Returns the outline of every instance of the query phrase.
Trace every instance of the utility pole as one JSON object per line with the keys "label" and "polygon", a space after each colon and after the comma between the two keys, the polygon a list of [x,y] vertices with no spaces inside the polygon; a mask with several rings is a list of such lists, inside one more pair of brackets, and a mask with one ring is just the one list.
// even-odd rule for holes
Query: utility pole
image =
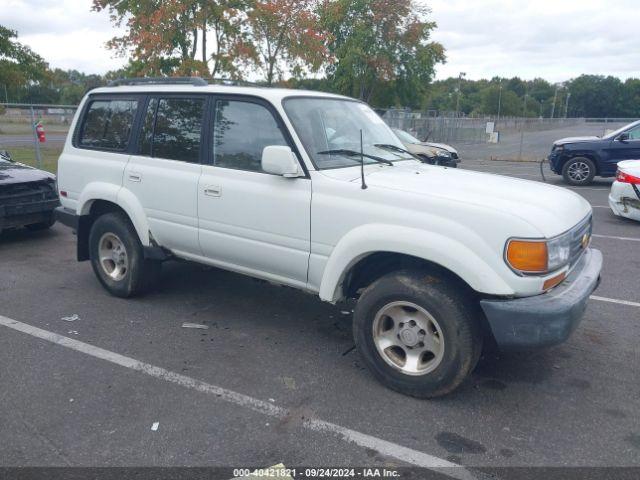
{"label": "utility pole", "polygon": [[524,100],[523,103],[523,110],[522,117],[525,117],[526,115],[527,100],[528,96],[527,86],[525,86]]}
{"label": "utility pole", "polygon": [[495,127],[497,128],[498,123],[500,119],[501,107],[502,86],[502,80],[500,80],[499,83],[499,91],[498,106],[497,117]]}
{"label": "utility pole", "polygon": [[460,72],[458,80],[457,94],[456,109],[456,118],[459,117],[460,105],[461,85],[462,79],[466,76],[466,72]]}
{"label": "utility pole", "polygon": [[568,115],[568,107],[571,94],[570,92],[567,92],[565,107],[565,113],[564,118],[566,119]]}
{"label": "utility pole", "polygon": [[560,84],[556,84],[556,87],[554,95],[553,104],[552,106],[551,117],[549,118],[553,119],[555,114],[555,110],[558,92],[560,87]]}
{"label": "utility pole", "polygon": [[5,103],[9,104],[8,99],[8,92],[6,83],[2,86],[4,86],[5,99]]}

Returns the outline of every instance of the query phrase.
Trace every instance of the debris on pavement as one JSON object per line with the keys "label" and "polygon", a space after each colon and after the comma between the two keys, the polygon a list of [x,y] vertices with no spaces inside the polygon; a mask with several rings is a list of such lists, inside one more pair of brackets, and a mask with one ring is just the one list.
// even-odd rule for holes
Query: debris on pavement
{"label": "debris on pavement", "polygon": [[295,390],[296,388],[296,383],[294,379],[290,377],[283,377],[282,379],[286,387],[291,390]]}
{"label": "debris on pavement", "polygon": [[152,432],[153,431],[157,431],[159,427],[159,422],[154,422],[151,427]]}
{"label": "debris on pavement", "polygon": [[78,314],[74,314],[69,316],[63,317],[61,317],[61,320],[68,322],[73,322],[79,320],[80,320],[80,318]]}
{"label": "debris on pavement", "polygon": [[209,326],[203,324],[199,324],[195,323],[186,322],[182,324],[182,328],[197,329],[202,329],[204,330],[209,329]]}

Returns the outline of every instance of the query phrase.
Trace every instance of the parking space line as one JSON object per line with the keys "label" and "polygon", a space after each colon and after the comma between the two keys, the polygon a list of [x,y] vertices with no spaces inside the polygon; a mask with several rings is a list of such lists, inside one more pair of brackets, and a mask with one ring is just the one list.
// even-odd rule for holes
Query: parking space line
{"label": "parking space line", "polygon": [[612,239],[616,240],[627,241],[640,242],[640,238],[627,237],[617,236],[613,236],[597,234],[592,234],[592,237],[597,238]]}
{"label": "parking space line", "polygon": [[591,295],[590,299],[603,302],[619,304],[623,305],[636,307],[640,307],[640,303],[636,302],[615,299],[604,297],[597,296]]}
{"label": "parking space line", "polygon": [[[290,414],[290,410],[259,399],[214,385],[144,362],[36,327],[0,315],[0,325],[81,353],[193,390],[214,396],[223,401],[278,419],[284,419]],[[319,419],[305,419],[302,425],[312,431],[329,433],[361,447],[372,449],[382,454],[412,465],[432,470],[460,480],[470,480],[476,478],[470,471],[459,465],[437,457],[329,422]]]}

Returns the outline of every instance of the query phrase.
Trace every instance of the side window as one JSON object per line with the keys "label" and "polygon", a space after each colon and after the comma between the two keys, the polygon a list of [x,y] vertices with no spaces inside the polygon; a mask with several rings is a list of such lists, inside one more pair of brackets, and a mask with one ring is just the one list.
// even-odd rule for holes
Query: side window
{"label": "side window", "polygon": [[[205,102],[205,98],[162,98],[157,101],[157,108],[155,122],[153,122],[153,101],[150,102],[150,107],[146,113],[143,126],[140,147],[147,148],[148,153],[155,157],[166,159],[177,160],[192,163],[199,163],[201,132]],[[150,136],[149,128],[153,132]],[[148,142],[151,137],[153,142]]]}
{"label": "side window", "polygon": [[630,141],[631,140],[640,140],[640,126],[638,126],[628,132]]}
{"label": "side window", "polygon": [[95,100],[90,103],[83,121],[78,142],[79,146],[100,149],[124,151],[127,147],[138,103],[136,100]]}
{"label": "side window", "polygon": [[143,155],[152,156],[152,141],[155,117],[158,100],[152,97],[149,102],[143,120],[138,143],[138,154]]}
{"label": "side window", "polygon": [[261,161],[263,149],[267,146],[276,145],[288,145],[274,117],[267,108],[259,104],[243,101],[216,101],[213,149],[214,165],[227,168],[261,172]]}

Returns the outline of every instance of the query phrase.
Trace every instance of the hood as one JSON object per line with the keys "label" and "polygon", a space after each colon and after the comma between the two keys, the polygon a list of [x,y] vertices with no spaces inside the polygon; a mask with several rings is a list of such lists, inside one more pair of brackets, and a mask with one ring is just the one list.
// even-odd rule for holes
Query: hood
{"label": "hood", "polygon": [[[393,167],[376,165],[365,168],[366,182],[369,187],[393,189],[428,196],[433,196],[458,202],[466,202],[521,218],[544,236],[549,238],[567,231],[591,213],[592,209],[589,203],[579,195],[567,189],[533,181],[468,170],[436,167],[412,161],[396,162]],[[359,171],[353,168],[322,171],[327,175],[337,179],[360,182]]]}
{"label": "hood", "polygon": [[554,142],[554,146],[564,145],[567,144],[574,143],[587,142],[597,140],[601,140],[601,138],[596,136],[585,136],[583,137],[568,137],[557,140]]}
{"label": "hood", "polygon": [[640,160],[626,160],[617,163],[617,168],[625,173],[636,177],[640,177]]}
{"label": "hood", "polygon": [[44,171],[33,168],[23,164],[11,162],[0,161],[0,185],[31,182],[34,181],[39,181],[48,179],[55,180],[55,175],[49,173]]}
{"label": "hood", "polygon": [[433,147],[443,149],[450,152],[451,153],[457,153],[457,150],[449,145],[440,143],[428,142],[422,142],[419,144],[425,146],[429,147]]}

